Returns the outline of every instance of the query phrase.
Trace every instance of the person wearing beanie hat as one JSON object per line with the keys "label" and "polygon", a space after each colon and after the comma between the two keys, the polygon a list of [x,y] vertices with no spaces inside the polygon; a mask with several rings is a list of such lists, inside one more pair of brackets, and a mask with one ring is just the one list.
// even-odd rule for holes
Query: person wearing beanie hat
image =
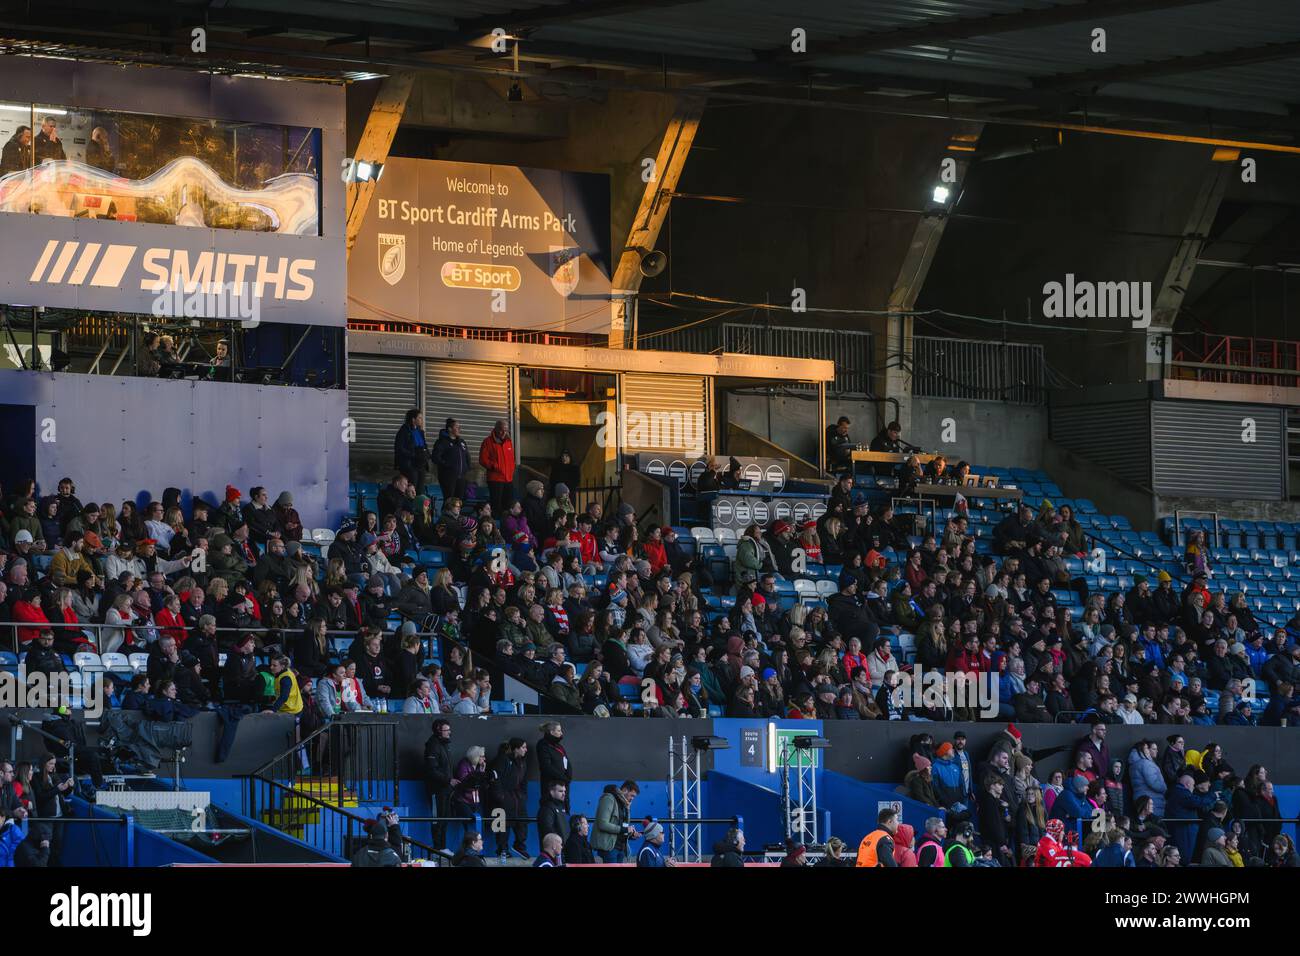
{"label": "person wearing beanie hat", "polygon": [[1229,867],[1233,865],[1226,851],[1226,831],[1218,826],[1208,827],[1205,836],[1205,846],[1200,861],[1200,866],[1219,867]]}
{"label": "person wearing beanie hat", "polygon": [[303,527],[301,519],[295,508],[292,493],[283,490],[277,497],[273,506],[280,532],[281,539],[285,541],[301,541],[303,536]]}
{"label": "person wearing beanie hat", "polygon": [[642,835],[644,843],[638,854],[636,862],[636,867],[655,868],[671,867],[675,865],[675,860],[670,856],[665,856],[662,851],[665,835],[662,825],[655,821],[650,821],[645,825]]}
{"label": "person wearing beanie hat", "polygon": [[914,769],[908,772],[904,779],[904,786],[907,796],[930,806],[940,806],[940,799],[936,793],[932,772],[932,762],[921,753],[913,753],[912,758]]}
{"label": "person wearing beanie hat", "polygon": [[380,818],[370,821],[366,826],[367,839],[363,845],[351,858],[351,865],[355,867],[401,867],[401,858],[389,843],[390,825],[396,826],[396,815],[386,811]]}
{"label": "person wearing beanie hat", "polygon": [[806,847],[802,844],[792,839],[786,840],[786,854],[779,867],[801,867],[807,865]]}

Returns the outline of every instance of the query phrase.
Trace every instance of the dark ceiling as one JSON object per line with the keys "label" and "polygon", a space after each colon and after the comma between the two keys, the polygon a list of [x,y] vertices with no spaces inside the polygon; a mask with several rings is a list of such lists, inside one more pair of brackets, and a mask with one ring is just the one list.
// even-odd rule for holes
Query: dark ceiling
{"label": "dark ceiling", "polygon": [[[1006,122],[1063,121],[1152,126],[1197,133],[1250,130],[1257,137],[1292,143],[1300,121],[1300,5],[1293,0],[873,0],[869,3],[815,0],[578,0],[525,4],[523,0],[179,0],[172,2],[56,0],[46,3],[0,1],[0,46],[14,53],[34,52],[342,80],[419,67],[497,74],[513,70],[513,54],[496,55],[485,45],[494,27],[518,40],[521,73],[563,83],[704,91],[717,99],[769,100],[927,116],[952,115]],[[190,52],[190,31],[198,25],[208,29],[208,53],[201,57]],[[806,31],[806,53],[790,50],[794,30]],[[1106,52],[1093,52],[1094,30],[1105,30]]]}

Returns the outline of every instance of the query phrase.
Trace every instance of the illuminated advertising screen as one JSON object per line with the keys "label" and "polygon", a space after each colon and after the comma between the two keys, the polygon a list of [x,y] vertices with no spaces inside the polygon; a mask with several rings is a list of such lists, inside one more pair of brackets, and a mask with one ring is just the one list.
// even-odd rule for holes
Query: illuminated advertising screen
{"label": "illuminated advertising screen", "polygon": [[610,320],[609,184],[606,175],[515,167],[394,158],[385,165],[349,262],[349,318],[560,332],[608,332]]}

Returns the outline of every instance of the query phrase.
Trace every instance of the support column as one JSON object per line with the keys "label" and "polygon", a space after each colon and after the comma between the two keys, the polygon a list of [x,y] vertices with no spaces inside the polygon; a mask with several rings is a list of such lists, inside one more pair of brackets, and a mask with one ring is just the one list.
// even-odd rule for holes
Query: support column
{"label": "support column", "polygon": [[[392,74],[382,82],[354,154],[354,159],[381,165],[387,160],[393,139],[403,116],[414,81],[414,72],[406,71]],[[376,185],[374,181],[347,183],[346,249],[349,255],[358,235]]]}
{"label": "support column", "polygon": [[1238,173],[1238,151],[1216,149],[1191,207],[1182,235],[1155,295],[1152,311],[1152,320],[1145,339],[1144,355],[1134,360],[1145,364],[1145,375],[1140,377],[1148,381],[1165,379],[1166,364],[1173,358],[1167,351],[1166,346],[1187,291],[1191,283],[1198,259],[1211,229],[1230,179]]}
{"label": "support column", "polygon": [[666,130],[655,161],[654,178],[647,183],[630,231],[614,272],[611,294],[611,325],[608,347],[615,348],[636,347],[636,297],[643,277],[640,271],[640,262],[643,255],[653,249],[698,128],[705,104],[703,99],[692,97],[680,100]]}
{"label": "support column", "polygon": [[[882,347],[876,347],[877,366],[885,366],[883,377],[883,397],[898,400],[897,417],[905,441],[910,436],[912,417],[912,377],[914,319],[907,313],[913,310],[947,223],[950,206],[936,205],[933,210],[923,215],[917,224],[889,298],[885,340]],[[983,124],[964,124],[950,139],[943,159],[952,158],[956,164],[956,182],[948,185],[956,200],[964,186],[967,168],[983,129]],[[894,414],[889,402],[883,406],[884,422],[890,421]],[[936,170],[934,185],[940,185],[940,165]]]}

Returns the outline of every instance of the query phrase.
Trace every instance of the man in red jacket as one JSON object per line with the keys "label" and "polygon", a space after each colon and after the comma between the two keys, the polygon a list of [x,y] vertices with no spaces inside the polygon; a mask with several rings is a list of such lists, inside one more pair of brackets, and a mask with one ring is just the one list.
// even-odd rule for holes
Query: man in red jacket
{"label": "man in red jacket", "polygon": [[505,515],[506,509],[514,499],[513,486],[516,459],[512,441],[505,420],[498,420],[493,430],[483,441],[480,448],[479,461],[485,470],[493,516],[499,519]]}

